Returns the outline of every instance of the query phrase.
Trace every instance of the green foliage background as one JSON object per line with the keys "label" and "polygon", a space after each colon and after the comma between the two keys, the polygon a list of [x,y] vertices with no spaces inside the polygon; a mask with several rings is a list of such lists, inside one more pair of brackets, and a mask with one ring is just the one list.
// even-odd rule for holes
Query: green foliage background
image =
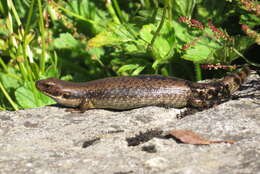
{"label": "green foliage background", "polygon": [[[52,77],[56,77],[64,80],[85,81],[111,76],[150,74],[162,74],[168,76],[176,76],[191,80],[201,80],[199,64],[219,64],[229,65],[236,59],[242,56],[244,51],[248,49],[251,45],[260,43],[258,30],[260,22],[259,13],[259,2],[251,0],[221,0],[217,1],[205,0],[128,0],[121,1],[115,0],[50,0],[46,1],[38,0],[0,0],[0,110],[15,110],[36,107],[54,103],[51,99],[38,92],[34,85],[36,80]],[[242,31],[241,25],[248,27]],[[195,76],[193,66],[197,71]]]}

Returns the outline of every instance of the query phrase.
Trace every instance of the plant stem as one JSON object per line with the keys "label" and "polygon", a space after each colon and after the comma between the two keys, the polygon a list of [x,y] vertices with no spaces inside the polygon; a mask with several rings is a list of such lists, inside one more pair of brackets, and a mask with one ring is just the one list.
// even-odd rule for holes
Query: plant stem
{"label": "plant stem", "polygon": [[123,14],[118,4],[117,0],[112,0],[113,3],[116,11],[121,22],[121,23],[125,23],[126,22],[124,18]]}
{"label": "plant stem", "polygon": [[112,5],[111,0],[106,0],[106,6],[109,12],[112,17],[114,22],[117,24],[121,24],[121,23],[117,15],[116,14],[116,13]]}
{"label": "plant stem", "polygon": [[0,58],[0,64],[3,68],[5,72],[8,72],[8,68],[1,57]]}
{"label": "plant stem", "polygon": [[0,11],[3,15],[4,14],[6,13],[3,5],[2,1],[0,1]]}
{"label": "plant stem", "polygon": [[157,36],[159,35],[160,31],[162,28],[165,20],[167,8],[167,4],[165,4],[165,8],[164,6],[162,18],[158,27],[152,39],[150,44],[148,45],[148,49],[151,49],[152,48]]}
{"label": "plant stem", "polygon": [[173,4],[169,2],[171,1],[168,1],[168,20],[171,21],[172,21],[172,11],[173,7],[172,6]]}
{"label": "plant stem", "polygon": [[42,11],[42,7],[41,0],[38,0],[39,16],[39,27],[41,34],[41,39],[42,49],[40,61],[40,72],[43,73],[45,69],[45,62],[46,52],[45,37],[45,31],[44,22],[43,18],[44,19]]}
{"label": "plant stem", "polygon": [[196,81],[198,81],[202,80],[202,75],[201,71],[200,64],[196,63],[194,65],[196,76]]}
{"label": "plant stem", "polygon": [[237,50],[237,49],[233,48],[232,49],[235,53],[243,58],[247,63],[257,67],[260,67],[260,64],[252,62],[249,60],[241,53]]}
{"label": "plant stem", "polygon": [[29,31],[29,28],[32,16],[35,2],[35,0],[32,0],[31,3],[28,15],[26,22],[25,29],[25,35],[24,33],[25,37]]}
{"label": "plant stem", "polygon": [[7,99],[11,105],[14,109],[15,111],[19,110],[18,106],[17,105],[11,98],[8,94],[3,85],[0,80],[0,88],[2,91],[4,95]]}
{"label": "plant stem", "polygon": [[64,12],[67,13],[67,14],[72,16],[78,19],[94,25],[99,25],[97,26],[105,27],[105,25],[101,23],[98,23],[93,20],[85,18],[81,16],[66,9],[55,3],[54,2],[53,0],[52,4],[53,2],[56,6]]}
{"label": "plant stem", "polygon": [[150,0],[144,0],[145,9],[146,7],[147,9],[150,8],[151,4],[150,5]]}
{"label": "plant stem", "polygon": [[26,22],[24,34],[22,37],[23,37],[23,46],[22,44],[23,50],[23,56],[25,60],[26,68],[28,72],[31,71],[29,72],[31,73],[27,73],[29,77],[29,78],[32,82],[33,78],[33,74],[34,75],[32,71],[32,67],[30,66],[30,62],[28,54],[27,56],[26,48],[30,46],[26,44],[30,44],[28,43],[26,43],[26,39],[27,35],[29,32],[31,20],[33,12],[33,9],[35,4],[35,0],[32,0],[30,7],[28,16]]}
{"label": "plant stem", "polygon": [[21,25],[21,21],[20,20],[19,15],[18,15],[13,3],[12,0],[7,0],[8,3],[6,4],[8,4],[10,9],[11,9],[13,13],[15,18],[18,25],[19,27]]}

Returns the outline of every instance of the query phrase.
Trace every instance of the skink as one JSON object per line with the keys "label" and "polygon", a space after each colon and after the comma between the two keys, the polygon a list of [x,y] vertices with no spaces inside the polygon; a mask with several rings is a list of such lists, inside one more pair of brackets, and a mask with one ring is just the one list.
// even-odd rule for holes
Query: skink
{"label": "skink", "polygon": [[233,73],[217,81],[210,83],[198,83],[176,78],[156,75],[129,76],[127,77],[113,77],[82,83],[77,83],[64,81],[54,78],[50,78],[37,81],[36,86],[38,90],[57,101],[59,104],[70,107],[78,108],[83,112],[88,109],[97,108],[123,110],[149,106],[157,106],[179,108],[186,107],[207,108],[219,103],[224,99],[228,97],[239,88],[251,71],[248,66],[244,66],[241,70]]}

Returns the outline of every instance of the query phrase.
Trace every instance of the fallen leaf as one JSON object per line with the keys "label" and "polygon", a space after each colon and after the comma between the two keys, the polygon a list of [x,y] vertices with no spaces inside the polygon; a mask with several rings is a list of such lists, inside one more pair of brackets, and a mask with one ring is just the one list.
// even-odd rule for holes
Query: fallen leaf
{"label": "fallen leaf", "polygon": [[177,139],[183,143],[188,144],[201,145],[205,145],[219,143],[228,143],[232,144],[236,142],[232,140],[208,140],[202,137],[190,130],[174,130],[170,132],[170,135],[175,137]]}

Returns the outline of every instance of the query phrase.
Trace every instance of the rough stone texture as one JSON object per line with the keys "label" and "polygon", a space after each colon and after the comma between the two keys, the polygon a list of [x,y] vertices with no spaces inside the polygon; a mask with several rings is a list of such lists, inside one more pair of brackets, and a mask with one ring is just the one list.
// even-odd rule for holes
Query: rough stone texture
{"label": "rough stone texture", "polygon": [[[242,86],[242,90],[237,92],[238,99],[228,101],[210,109],[187,116],[182,119],[177,119],[176,115],[185,110],[158,108],[160,107],[149,107],[120,112],[104,110],[90,110],[82,114],[65,112],[65,109],[56,106],[17,111],[18,112],[0,112],[0,174],[23,173],[45,174],[54,173],[95,173],[118,174],[129,174],[133,173],[148,174],[158,173],[167,174],[220,174],[227,173],[245,174],[260,173],[260,78],[254,73],[246,84]],[[182,144],[166,136],[169,131],[174,129],[189,129],[211,140],[235,140],[236,144],[228,144],[224,143],[207,145],[194,145]],[[138,145],[128,146],[127,138],[131,138],[141,134],[140,132],[144,133],[140,140],[147,138],[147,141],[141,141]]]}

